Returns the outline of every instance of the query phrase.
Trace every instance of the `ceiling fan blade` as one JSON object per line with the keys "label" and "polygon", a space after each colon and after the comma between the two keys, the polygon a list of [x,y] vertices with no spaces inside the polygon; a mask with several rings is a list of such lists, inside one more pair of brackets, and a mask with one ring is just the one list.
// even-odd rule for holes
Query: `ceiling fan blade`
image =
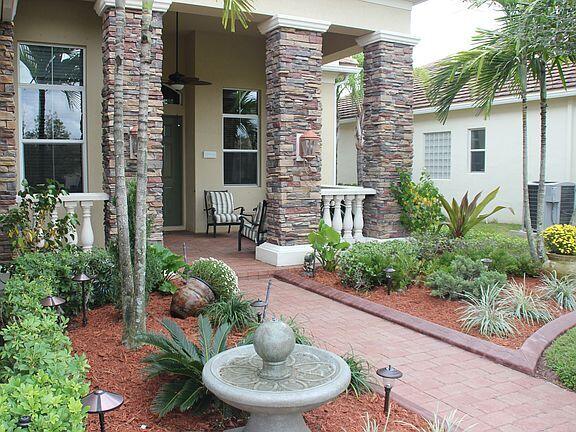
{"label": "ceiling fan blade", "polygon": [[205,86],[212,85],[212,83],[210,82],[201,80],[197,77],[194,77],[190,79],[189,84],[196,86]]}

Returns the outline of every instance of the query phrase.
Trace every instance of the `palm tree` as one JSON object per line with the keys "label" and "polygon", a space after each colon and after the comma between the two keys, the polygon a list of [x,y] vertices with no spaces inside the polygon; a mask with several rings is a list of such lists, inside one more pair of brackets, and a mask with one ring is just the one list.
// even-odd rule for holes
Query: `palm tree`
{"label": "palm tree", "polygon": [[222,19],[222,24],[225,29],[229,29],[232,33],[236,31],[236,21],[240,22],[243,27],[247,28],[253,6],[252,0],[224,0],[224,7]]}

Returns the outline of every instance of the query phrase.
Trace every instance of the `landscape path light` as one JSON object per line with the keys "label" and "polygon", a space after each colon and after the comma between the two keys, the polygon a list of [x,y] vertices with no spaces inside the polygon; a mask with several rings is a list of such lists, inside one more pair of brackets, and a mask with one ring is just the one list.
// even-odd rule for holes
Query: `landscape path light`
{"label": "landscape path light", "polygon": [[315,252],[311,252],[307,254],[306,254],[304,258],[304,264],[303,268],[305,275],[311,277],[315,277],[316,263],[316,257]]}
{"label": "landscape path light", "polygon": [[31,423],[31,417],[29,416],[21,416],[17,424],[18,427],[23,429],[27,429],[30,427]]}
{"label": "landscape path light", "polygon": [[73,276],[73,281],[77,283],[81,284],[82,306],[82,323],[84,327],[88,324],[87,309],[88,309],[87,304],[87,294],[86,283],[92,281],[92,278],[83,273]]}
{"label": "landscape path light", "polygon": [[104,414],[120,407],[124,403],[124,399],[121,395],[99,389],[97,389],[82,399],[82,405],[88,408],[88,413],[93,414],[98,414],[99,418],[101,432],[105,432],[105,425]]}
{"label": "landscape path light", "polygon": [[386,416],[389,413],[390,409],[391,392],[393,387],[397,380],[403,376],[403,373],[390,365],[388,367],[382,368],[377,370],[377,375],[381,377],[384,385],[385,395],[385,412]]}
{"label": "landscape path light", "polygon": [[267,308],[269,304],[270,293],[271,289],[272,282],[273,281],[269,280],[267,286],[265,299],[264,301],[259,298],[250,304],[258,319],[258,323],[264,322],[266,315]]}
{"label": "landscape path light", "polygon": [[391,268],[387,268],[386,271],[385,269],[386,275],[387,294],[390,295],[391,295],[393,279],[393,274],[395,273],[395,269]]}
{"label": "landscape path light", "polygon": [[493,260],[489,258],[482,258],[481,261],[485,269],[486,270],[490,270],[491,266],[493,262]]}
{"label": "landscape path light", "polygon": [[55,310],[58,315],[58,316],[62,316],[63,312],[61,306],[66,303],[66,300],[62,298],[55,296],[50,295],[41,300],[40,303],[44,308],[51,308]]}

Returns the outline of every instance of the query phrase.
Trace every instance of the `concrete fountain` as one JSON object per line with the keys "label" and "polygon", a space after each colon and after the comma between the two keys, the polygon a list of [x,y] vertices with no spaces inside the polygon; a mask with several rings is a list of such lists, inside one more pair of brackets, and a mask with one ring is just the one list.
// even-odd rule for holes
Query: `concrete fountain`
{"label": "concrete fountain", "polygon": [[227,431],[228,432],[310,432],[303,418],[302,413],[318,407],[334,399],[348,387],[350,380],[350,368],[338,355],[313,347],[296,344],[294,333],[290,327],[281,321],[272,320],[261,324],[255,332],[254,344],[231,349],[217,355],[206,364],[203,370],[203,381],[207,388],[222,401],[236,408],[251,413],[246,427]]}

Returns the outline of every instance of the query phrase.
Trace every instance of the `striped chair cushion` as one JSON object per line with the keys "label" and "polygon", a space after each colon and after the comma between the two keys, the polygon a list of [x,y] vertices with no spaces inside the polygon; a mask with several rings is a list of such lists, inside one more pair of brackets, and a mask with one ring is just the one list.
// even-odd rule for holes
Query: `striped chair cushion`
{"label": "striped chair cushion", "polygon": [[264,209],[263,202],[260,202],[257,207],[256,210],[255,217],[254,215],[254,220],[255,224],[259,224],[262,222],[263,210]]}
{"label": "striped chair cushion", "polygon": [[244,224],[242,230],[242,235],[243,235],[248,238],[255,242],[257,242],[258,231],[258,227],[254,225],[249,221],[248,220],[244,220]]}
{"label": "striped chair cushion", "polygon": [[234,213],[231,213],[227,214],[214,214],[215,222],[218,223],[239,223],[240,219],[240,216]]}
{"label": "striped chair cushion", "polygon": [[212,192],[208,192],[208,206],[214,208],[214,222],[218,224],[235,223],[240,223],[240,215],[235,213],[234,212],[234,203],[232,194],[228,192]]}

